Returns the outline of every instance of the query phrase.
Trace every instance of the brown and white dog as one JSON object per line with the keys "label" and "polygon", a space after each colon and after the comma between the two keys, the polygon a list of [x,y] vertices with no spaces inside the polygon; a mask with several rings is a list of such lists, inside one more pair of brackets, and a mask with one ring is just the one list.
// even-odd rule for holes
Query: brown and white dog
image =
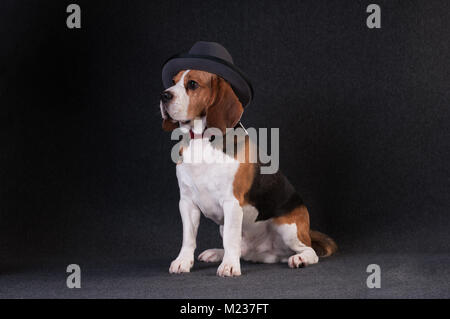
{"label": "brown and white dog", "polygon": [[[178,256],[170,265],[170,273],[188,273],[193,265],[197,231],[201,213],[220,225],[220,232],[223,238],[223,249],[215,248],[204,251],[197,257],[201,262],[221,262],[216,273],[220,276],[241,276],[240,258],[250,261],[267,263],[286,262],[292,268],[318,263],[318,256],[329,256],[337,250],[335,242],[329,237],[319,232],[310,230],[309,214],[301,198],[286,178],[279,172],[269,175],[261,174],[259,168],[261,164],[249,162],[251,140],[245,138],[244,147],[239,148],[238,152],[245,152],[244,162],[232,157],[225,163],[217,163],[213,160],[202,163],[186,163],[181,161],[177,164],[176,169],[180,192],[179,207],[183,225],[183,242]],[[163,120],[163,129],[169,131],[178,127],[182,127],[192,130],[194,120],[201,120],[202,130],[213,127],[219,129],[225,134],[227,128],[233,128],[239,121],[243,112],[242,105],[229,84],[222,78],[214,74],[197,70],[182,70],[173,79],[173,85],[162,93],[160,107]],[[201,143],[203,155],[211,159],[224,155],[224,151],[213,147],[208,138],[203,138],[200,131],[200,138],[191,139],[188,145],[183,148],[183,154]]]}

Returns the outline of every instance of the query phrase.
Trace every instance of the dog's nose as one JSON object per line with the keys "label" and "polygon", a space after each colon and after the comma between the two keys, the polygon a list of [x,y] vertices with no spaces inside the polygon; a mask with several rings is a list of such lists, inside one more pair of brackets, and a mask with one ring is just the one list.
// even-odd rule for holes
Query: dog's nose
{"label": "dog's nose", "polygon": [[161,98],[162,102],[165,102],[163,103],[170,101],[173,97],[172,93],[169,92],[169,91],[165,91],[161,93]]}

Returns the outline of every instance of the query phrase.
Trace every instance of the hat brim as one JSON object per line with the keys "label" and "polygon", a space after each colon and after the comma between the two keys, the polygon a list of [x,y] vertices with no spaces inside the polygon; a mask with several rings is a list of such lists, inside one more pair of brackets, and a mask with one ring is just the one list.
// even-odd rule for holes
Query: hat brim
{"label": "hat brim", "polygon": [[246,107],[251,101],[253,97],[253,89],[250,82],[240,70],[232,64],[224,60],[210,56],[187,54],[179,54],[168,59],[163,66],[162,73],[162,79],[164,87],[167,88],[173,85],[172,80],[177,73],[182,70],[192,69],[204,71],[216,74],[220,76],[228,82],[244,107]]}

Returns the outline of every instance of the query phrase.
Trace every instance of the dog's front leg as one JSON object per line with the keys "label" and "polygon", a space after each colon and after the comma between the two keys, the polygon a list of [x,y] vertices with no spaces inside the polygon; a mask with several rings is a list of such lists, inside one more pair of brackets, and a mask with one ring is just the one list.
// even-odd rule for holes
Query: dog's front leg
{"label": "dog's front leg", "polygon": [[170,273],[178,273],[189,272],[194,262],[194,253],[196,246],[196,239],[198,227],[200,219],[200,211],[198,208],[191,200],[182,198],[179,203],[179,207],[182,220],[183,228],[183,236],[182,247],[177,258],[171,263],[169,270]]}
{"label": "dog's front leg", "polygon": [[241,276],[240,261],[241,247],[242,227],[243,211],[237,200],[228,200],[223,202],[224,218],[223,236],[224,256],[222,262],[217,271],[217,275],[224,277],[225,276]]}

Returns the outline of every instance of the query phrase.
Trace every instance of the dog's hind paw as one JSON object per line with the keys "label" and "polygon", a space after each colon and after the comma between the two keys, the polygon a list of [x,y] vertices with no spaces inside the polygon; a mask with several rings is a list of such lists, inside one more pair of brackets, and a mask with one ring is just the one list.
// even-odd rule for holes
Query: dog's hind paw
{"label": "dog's hind paw", "polygon": [[218,262],[222,260],[224,255],[224,250],[222,249],[209,249],[204,251],[198,256],[198,260],[200,261],[207,262]]}
{"label": "dog's hind paw", "polygon": [[296,268],[308,266],[308,265],[317,263],[318,261],[318,257],[314,254],[303,253],[299,253],[299,254],[292,255],[288,260],[288,264],[290,268]]}

